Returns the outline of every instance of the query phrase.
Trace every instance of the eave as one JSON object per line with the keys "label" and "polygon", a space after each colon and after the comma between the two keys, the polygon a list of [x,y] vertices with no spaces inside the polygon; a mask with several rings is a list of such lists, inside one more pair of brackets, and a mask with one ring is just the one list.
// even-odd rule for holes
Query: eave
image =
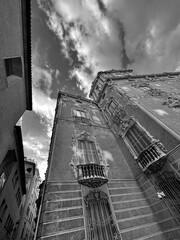
{"label": "eave", "polygon": [[22,21],[22,26],[23,44],[23,49],[24,67],[24,75],[26,90],[26,94],[27,110],[32,110],[32,73],[31,50],[31,1],[29,0],[23,1],[25,0],[21,0]]}

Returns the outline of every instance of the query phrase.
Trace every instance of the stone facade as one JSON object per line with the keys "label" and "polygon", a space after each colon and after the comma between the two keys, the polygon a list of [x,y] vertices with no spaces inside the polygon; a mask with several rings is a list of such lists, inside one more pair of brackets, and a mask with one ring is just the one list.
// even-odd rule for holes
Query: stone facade
{"label": "stone facade", "polygon": [[[180,237],[179,216],[179,207],[178,203],[180,196],[179,167],[180,139],[179,134],[176,130],[177,126],[172,117],[172,128],[167,124],[169,120],[156,115],[165,112],[155,110],[173,109],[166,104],[163,98],[169,99],[165,93],[165,89],[155,90],[166,75],[173,81],[176,86],[179,73],[174,73],[154,75],[134,75],[131,70],[121,71],[113,70],[99,73],[93,83],[90,94],[94,101],[63,92],[59,92],[56,110],[47,171],[40,211],[36,239],[86,239],[90,240],[121,239],[131,240],[150,239],[176,239]],[[135,90],[140,91],[145,91],[148,99],[147,104],[158,102],[159,106],[145,106],[145,96]],[[149,87],[154,81],[158,81],[155,86]],[[167,87],[172,82],[166,82]]]}
{"label": "stone facade", "polygon": [[36,199],[37,200],[38,199],[39,191],[39,186],[40,182],[39,171],[36,167],[36,165],[33,160],[29,159],[25,159],[25,168],[26,188],[26,195],[24,195],[22,200],[23,206],[22,215],[18,228],[18,232],[15,239],[19,240],[20,239],[29,239],[29,240],[33,239],[35,231],[35,219],[37,215]]}

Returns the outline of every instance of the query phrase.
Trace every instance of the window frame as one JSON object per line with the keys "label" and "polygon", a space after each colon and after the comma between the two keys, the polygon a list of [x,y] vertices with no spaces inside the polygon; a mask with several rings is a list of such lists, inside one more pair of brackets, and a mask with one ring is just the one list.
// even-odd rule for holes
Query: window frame
{"label": "window frame", "polygon": [[[21,56],[14,56],[12,57],[4,58],[4,64],[6,76],[8,86],[10,86],[12,85],[23,78],[23,64]],[[16,63],[16,61],[18,61],[19,59],[19,63]]]}
{"label": "window frame", "polygon": [[83,109],[76,108],[72,110],[72,114],[75,119],[76,120],[80,121],[84,123],[85,122],[89,122],[91,120],[89,114]]}
{"label": "window frame", "polygon": [[[81,156],[79,156],[79,163],[80,163],[79,165],[82,164],[91,164],[91,163],[100,164],[97,148],[95,142],[91,140],[83,139],[83,138],[81,139],[77,139],[77,149],[81,151],[82,152]],[[80,164],[81,161],[80,159],[82,159],[82,161],[82,163],[81,163]],[[82,156],[83,154],[83,158]]]}

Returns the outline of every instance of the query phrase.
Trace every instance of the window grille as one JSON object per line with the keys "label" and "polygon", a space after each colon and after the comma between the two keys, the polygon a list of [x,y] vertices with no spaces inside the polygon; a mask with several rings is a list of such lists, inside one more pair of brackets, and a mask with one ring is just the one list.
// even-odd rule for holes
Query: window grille
{"label": "window grille", "polygon": [[93,239],[100,240],[121,240],[121,238],[116,225],[115,224],[113,219],[111,210],[109,204],[107,195],[105,193],[98,190],[92,190],[85,198],[86,208],[88,220],[88,240],[95,240]]}
{"label": "window grille", "polygon": [[163,172],[162,174],[161,171],[157,177],[157,183],[159,187],[164,194],[164,199],[173,211],[175,215],[178,219],[180,222],[180,181],[173,172],[167,171]]}
{"label": "window grille", "polygon": [[95,163],[99,164],[97,152],[96,147],[94,142],[86,140],[78,140],[78,150],[80,150],[80,160],[79,164],[82,164]]}

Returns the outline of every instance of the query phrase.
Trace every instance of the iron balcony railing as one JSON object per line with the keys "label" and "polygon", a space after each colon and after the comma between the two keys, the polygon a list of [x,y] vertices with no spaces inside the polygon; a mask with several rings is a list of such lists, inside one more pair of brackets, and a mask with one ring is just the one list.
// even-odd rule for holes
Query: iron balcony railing
{"label": "iron balcony railing", "polygon": [[150,173],[160,171],[166,160],[166,154],[163,150],[159,145],[158,142],[155,142],[153,143],[142,151],[139,155],[136,161],[137,161],[138,165],[139,165],[143,172],[148,173]]}
{"label": "iron balcony railing", "polygon": [[98,187],[104,184],[108,181],[107,175],[105,169],[106,168],[102,165],[97,164],[93,163],[89,163],[91,164],[82,164],[77,166],[77,177],[78,183],[91,187]]}

